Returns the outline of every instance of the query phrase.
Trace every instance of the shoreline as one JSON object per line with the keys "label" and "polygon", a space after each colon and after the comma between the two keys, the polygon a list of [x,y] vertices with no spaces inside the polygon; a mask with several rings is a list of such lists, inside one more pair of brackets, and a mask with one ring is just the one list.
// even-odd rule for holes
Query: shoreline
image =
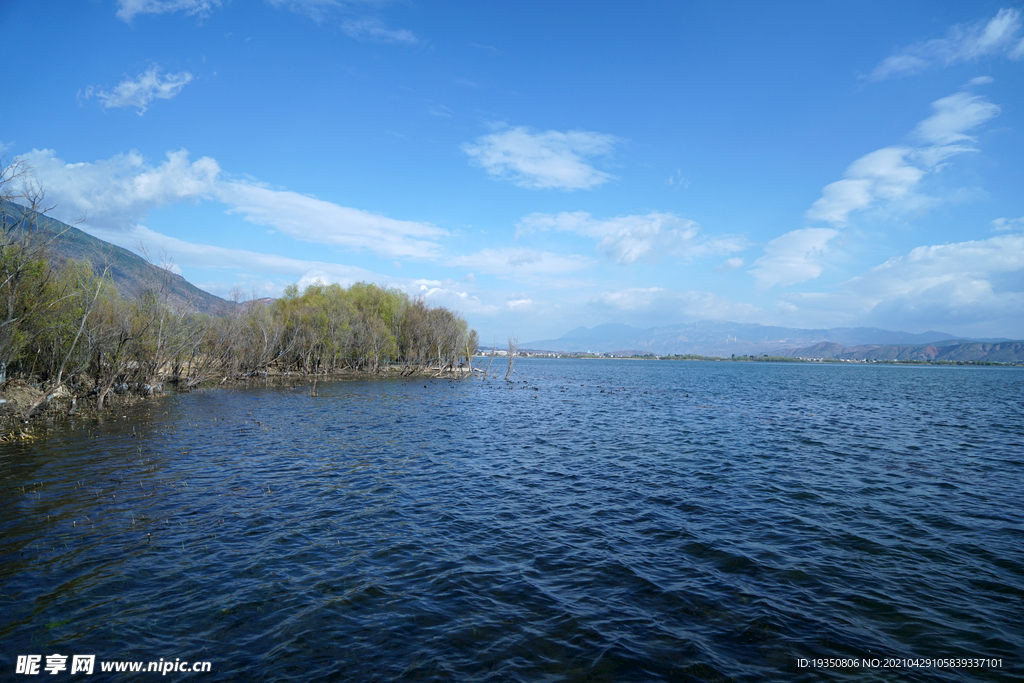
{"label": "shoreline", "polygon": [[[0,443],[30,442],[36,438],[41,424],[44,431],[56,423],[74,418],[98,419],[144,401],[193,391],[226,387],[310,385],[310,394],[315,395],[318,383],[351,380],[408,379],[443,379],[461,381],[485,371],[479,366],[444,370],[419,366],[389,365],[377,371],[351,369],[319,374],[272,370],[238,376],[216,376],[186,389],[162,389],[163,382],[138,386],[119,392],[109,391],[102,409],[96,408],[97,397],[91,393],[73,393],[65,385],[55,392],[48,394],[39,383],[13,377],[0,384]],[[985,361],[810,359],[783,357],[754,357],[730,358],[689,355],[669,356],[605,356],[594,354],[555,356],[518,356],[515,360],[589,360],[772,363],[857,365],[907,365],[911,366],[1024,367],[1024,363]],[[488,361],[490,356],[474,356],[474,361]],[[496,356],[494,360],[507,360],[507,357]]]}
{"label": "shoreline", "polygon": [[162,388],[164,382],[134,387],[121,392],[112,391],[107,395],[103,409],[97,409],[97,397],[90,391],[86,393],[73,393],[66,385],[51,393],[43,390],[40,383],[18,378],[11,378],[0,384],[0,443],[31,442],[37,438],[40,425],[44,431],[57,423],[75,418],[98,419],[142,402],[195,391],[232,387],[309,385],[311,394],[315,395],[317,383],[367,379],[445,379],[457,381],[473,376],[469,368],[440,371],[436,368],[410,367],[392,365],[376,371],[349,369],[330,373],[314,374],[272,371],[232,377],[228,376],[214,377],[187,389]]}

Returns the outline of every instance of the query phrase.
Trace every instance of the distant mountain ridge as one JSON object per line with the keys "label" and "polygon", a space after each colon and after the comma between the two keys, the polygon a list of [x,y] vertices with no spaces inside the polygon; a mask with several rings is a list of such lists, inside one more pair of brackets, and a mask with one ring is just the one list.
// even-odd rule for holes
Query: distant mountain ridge
{"label": "distant mountain ridge", "polygon": [[[805,329],[723,321],[699,321],[642,329],[619,323],[604,324],[592,328],[578,327],[559,338],[520,343],[520,347],[526,349],[571,352],[610,352],[628,351],[661,355],[690,354],[725,357],[733,355],[760,355],[765,354],[796,357],[796,351],[805,351],[817,344],[834,344],[840,348],[870,346],[881,347],[941,345],[958,340],[952,334],[935,331],[913,333],[862,327],[853,328]],[[968,340],[969,342],[995,344],[1013,341],[1006,339]]]}
{"label": "distant mountain ridge", "polygon": [[[106,267],[110,266],[108,275],[120,293],[127,298],[137,298],[146,290],[166,287],[168,301],[175,306],[189,305],[196,311],[207,313],[219,313],[235,305],[230,302],[200,289],[181,276],[154,265],[137,255],[123,248],[97,238],[55,219],[42,215],[38,215],[33,218],[38,228],[52,235],[64,233],[49,246],[48,253],[50,258],[61,263],[71,260],[89,263],[96,274],[101,275]],[[17,204],[5,201],[0,203],[0,212],[17,221],[25,214],[25,209]]]}
{"label": "distant mountain ridge", "polygon": [[897,360],[1015,362],[1024,361],[1024,341],[1009,341],[993,343],[967,340],[952,340],[934,344],[920,345],[863,345],[847,347],[831,342],[823,342],[804,349],[800,349],[784,354],[789,357],[852,360]]}

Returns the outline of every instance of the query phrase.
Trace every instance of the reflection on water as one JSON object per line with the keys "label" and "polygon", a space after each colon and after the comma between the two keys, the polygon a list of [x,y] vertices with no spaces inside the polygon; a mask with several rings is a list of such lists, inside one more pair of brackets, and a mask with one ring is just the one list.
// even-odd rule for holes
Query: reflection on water
{"label": "reflection on water", "polygon": [[[150,402],[124,417],[62,425],[33,445],[0,445],[0,669],[11,674],[17,654],[96,654],[98,660],[209,659],[213,670],[201,680],[735,680],[851,678],[858,680],[1004,680],[1022,673],[1024,593],[1024,372],[1015,369],[707,363],[525,360],[517,364],[519,382],[400,380],[323,384],[314,398],[302,387],[215,390]],[[1004,669],[892,671],[799,669],[796,659],[819,657],[1002,657]]]}

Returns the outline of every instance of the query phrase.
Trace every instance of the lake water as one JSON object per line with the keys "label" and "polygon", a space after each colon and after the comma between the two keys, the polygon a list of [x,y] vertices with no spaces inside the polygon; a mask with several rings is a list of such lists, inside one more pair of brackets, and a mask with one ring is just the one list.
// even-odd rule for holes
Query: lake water
{"label": "lake water", "polygon": [[[220,389],[150,401],[114,419],[69,421],[32,444],[0,444],[0,680],[95,680],[79,675],[15,676],[17,655],[94,654],[99,660],[210,661],[210,673],[168,674],[174,680],[360,681],[1021,680],[1024,663],[1024,369],[1001,368],[521,359],[513,384],[498,379],[349,381],[317,387]],[[1001,667],[890,669],[863,666],[866,658],[1001,658]],[[861,659],[860,668],[800,667],[814,658]],[[97,680],[152,680],[156,674],[100,674]]]}

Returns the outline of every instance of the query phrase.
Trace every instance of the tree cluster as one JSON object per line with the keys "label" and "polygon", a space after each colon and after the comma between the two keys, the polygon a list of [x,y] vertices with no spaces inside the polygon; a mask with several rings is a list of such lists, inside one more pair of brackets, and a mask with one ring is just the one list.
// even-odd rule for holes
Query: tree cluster
{"label": "tree cluster", "polygon": [[477,349],[477,335],[458,314],[393,289],[362,282],[349,286],[314,284],[301,291],[293,284],[280,299],[243,301],[238,297],[216,316],[169,304],[166,281],[156,281],[140,298],[121,297],[103,269],[72,261],[60,263],[48,258],[48,248],[65,235],[40,227],[38,218],[45,209],[40,191],[14,191],[23,168],[0,165],[0,341],[0,373],[38,380],[52,393],[65,386],[74,395],[95,395],[100,409],[110,392],[149,391],[164,381],[184,390],[216,377],[254,376],[272,371],[322,375],[350,369],[376,373],[393,364],[401,364],[403,372],[454,370]]}
{"label": "tree cluster", "polygon": [[347,288],[316,282],[300,292],[297,285],[288,286],[282,297],[271,302],[255,301],[237,303],[232,311],[211,321],[212,338],[208,347],[227,374],[252,375],[267,371],[272,366],[283,371],[313,374],[328,374],[348,369],[378,372],[388,365],[400,364],[407,373],[430,369],[440,372],[454,370],[473,354],[478,337],[462,317],[443,307],[434,307],[397,289],[380,287],[369,283],[357,283]]}

